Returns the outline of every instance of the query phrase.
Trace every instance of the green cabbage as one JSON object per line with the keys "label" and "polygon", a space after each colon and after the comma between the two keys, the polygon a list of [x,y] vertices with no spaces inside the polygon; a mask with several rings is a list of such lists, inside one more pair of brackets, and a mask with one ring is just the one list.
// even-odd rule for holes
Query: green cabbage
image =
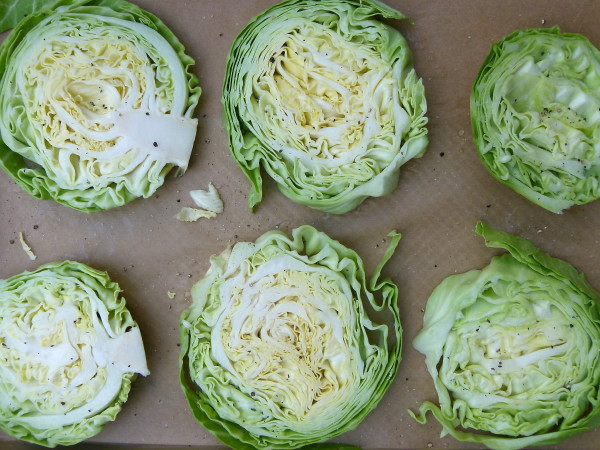
{"label": "green cabbage", "polygon": [[[193,304],[182,314],[181,326],[180,381],[195,418],[225,444],[237,449],[266,448],[290,449],[327,440],[357,426],[381,399],[397,372],[401,349],[401,330],[397,300],[397,287],[389,280],[378,281],[383,265],[391,257],[400,238],[400,234],[390,233],[391,241],[382,261],[368,285],[361,259],[356,253],[308,225],[293,230],[291,239],[279,231],[267,232],[254,243],[242,242],[218,256],[212,256],[209,272],[192,289]],[[377,324],[369,315],[388,319],[388,324]]]}
{"label": "green cabbage", "polygon": [[[0,48],[0,164],[24,189],[37,198],[50,199],[79,210],[92,212],[122,205],[138,197],[148,197],[162,184],[167,173],[175,166],[186,171],[196,132],[197,120],[191,117],[200,95],[197,78],[189,72],[194,60],[184,53],[184,48],[170,30],[156,17],[123,0],[57,1],[46,3],[55,9],[31,10],[29,15],[19,22]],[[16,5],[0,22],[0,29],[14,25],[16,11],[23,13]],[[39,7],[36,1],[19,0],[20,7]]]}
{"label": "green cabbage", "polygon": [[287,0],[267,10],[251,21],[234,41],[227,63],[222,99],[230,146],[235,159],[251,182],[249,205],[251,209],[262,200],[261,168],[276,181],[281,192],[294,201],[322,211],[339,214],[352,210],[368,197],[388,194],[397,186],[401,164],[423,154],[427,145],[424,89],[412,66],[410,51],[406,41],[398,31],[376,20],[376,16],[397,19],[405,18],[401,13],[377,1],[363,0]]}
{"label": "green cabbage", "polygon": [[474,83],[471,98],[471,118],[475,144],[485,166],[494,177],[531,201],[557,214],[573,205],[589,203],[600,196],[600,52],[583,36],[576,34],[563,34],[555,27],[550,29],[533,29],[516,32],[493,45]]}
{"label": "green cabbage", "polygon": [[98,433],[108,421],[113,421],[127,398],[131,383],[138,373],[144,375],[148,374],[141,334],[125,305],[125,300],[119,297],[120,289],[106,274],[76,262],[66,261],[47,264],[31,272],[25,272],[0,281],[0,429],[19,439],[50,447],[75,444]]}
{"label": "green cabbage", "polygon": [[492,448],[511,449],[534,445],[550,445],[600,425],[600,313],[598,303],[600,295],[572,265],[550,256],[525,239],[491,229],[479,222],[476,230],[485,240],[487,246],[506,249],[509,253],[494,257],[486,268],[448,277],[433,292],[427,303],[422,330],[414,340],[414,347],[424,355],[439,398],[439,407],[427,401],[420,408],[419,422],[425,423],[425,415],[430,410],[443,427],[443,434],[449,433],[458,440],[482,443]]}

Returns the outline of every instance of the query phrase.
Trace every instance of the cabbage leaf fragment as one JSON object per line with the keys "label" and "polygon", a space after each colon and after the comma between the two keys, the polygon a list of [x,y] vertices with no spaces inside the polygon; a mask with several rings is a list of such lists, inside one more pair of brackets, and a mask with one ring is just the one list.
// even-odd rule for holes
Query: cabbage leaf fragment
{"label": "cabbage leaf fragment", "polygon": [[207,210],[196,208],[186,207],[182,207],[181,210],[173,217],[176,219],[183,222],[195,222],[200,219],[205,218],[210,219],[215,218],[217,214],[215,212]]}
{"label": "cabbage leaf fragment", "polygon": [[149,375],[140,331],[127,309],[123,298],[119,298],[120,288],[103,273],[78,262],[66,261],[46,264],[31,272],[25,272],[0,281],[0,429],[14,437],[45,446],[72,445],[99,433],[107,422],[114,420],[127,398],[131,383],[138,374]]}
{"label": "cabbage leaf fragment", "polygon": [[224,211],[224,207],[223,202],[220,196],[216,187],[211,183],[209,183],[209,189],[207,190],[198,189],[190,191],[189,193],[196,206],[203,209],[219,214]]}
{"label": "cabbage leaf fragment", "polygon": [[551,445],[600,425],[600,313],[598,303],[600,295],[572,265],[550,256],[525,239],[492,229],[479,222],[476,231],[486,240],[486,246],[505,249],[510,253],[494,257],[486,268],[448,277],[433,292],[427,303],[423,328],[414,341],[414,347],[423,354],[439,397],[439,406],[426,401],[420,406],[418,421],[425,424],[428,411],[442,424],[443,434],[449,434],[461,441],[477,442],[496,449],[514,449],[535,445]]}
{"label": "cabbage leaf fragment", "polygon": [[588,203],[600,197],[600,51],[580,34],[561,33],[557,26],[550,29],[533,29],[518,31],[501,40],[493,46],[476,79],[471,93],[471,120],[476,148],[486,168],[498,180],[536,204],[557,214],[572,206]]}
{"label": "cabbage leaf fragment", "polygon": [[[308,225],[293,230],[291,238],[279,231],[267,232],[254,243],[242,242],[211,259],[211,266],[205,277],[191,288],[193,303],[181,316],[180,382],[193,414],[199,422],[225,444],[237,449],[264,448],[290,449],[327,440],[356,427],[381,399],[394,378],[400,361],[401,329],[397,299],[397,286],[387,279],[379,280],[381,270],[396,248],[401,235],[392,232],[389,247],[368,284],[361,259],[356,253]],[[386,317],[386,324],[378,323],[370,318],[376,311],[378,318]]]}
{"label": "cabbage leaf fragment", "polygon": [[[183,46],[169,29],[155,16],[124,0],[58,0],[47,2],[48,9],[32,9],[16,26],[0,47],[0,166],[34,197],[53,200],[81,211],[91,212],[119,206],[139,197],[149,197],[163,184],[165,176],[176,165],[182,173],[187,168],[197,128],[197,119],[191,118],[200,94],[197,78],[189,71],[195,60],[185,54]],[[14,1],[5,6],[7,16],[0,22],[2,29],[14,25],[15,14],[22,14],[28,5],[35,8],[37,3],[23,1],[13,7]]]}
{"label": "cabbage leaf fragment", "polygon": [[227,63],[222,99],[231,152],[250,181],[249,208],[253,209],[262,199],[262,169],[275,180],[281,192],[295,202],[326,212],[340,214],[354,209],[368,197],[387,195],[397,186],[400,167],[406,162],[423,154],[427,146],[426,107],[423,84],[412,66],[411,54],[406,41],[397,30],[377,20],[378,16],[393,19],[404,19],[404,15],[378,1],[362,0],[288,0],[272,7],[253,19],[234,41]]}

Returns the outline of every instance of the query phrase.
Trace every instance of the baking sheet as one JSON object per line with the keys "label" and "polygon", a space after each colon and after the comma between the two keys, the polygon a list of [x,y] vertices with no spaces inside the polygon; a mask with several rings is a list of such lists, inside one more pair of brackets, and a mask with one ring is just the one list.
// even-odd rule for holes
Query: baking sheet
{"label": "baking sheet", "polygon": [[[384,252],[383,238],[394,228],[404,235],[396,254],[383,272],[398,284],[404,336],[403,360],[396,379],[380,404],[358,428],[333,440],[372,449],[439,448],[479,448],[475,445],[439,437],[441,428],[433,418],[423,427],[408,417],[407,408],[415,409],[425,400],[437,400],[421,355],[410,344],[422,324],[423,308],[432,289],[448,275],[485,266],[498,251],[486,248],[474,231],[476,220],[484,220],[494,228],[522,235],[553,255],[567,260],[584,272],[595,287],[600,288],[599,244],[600,201],[556,215],[532,204],[492,178],[480,162],[474,148],[469,123],[469,92],[473,81],[492,43],[518,29],[559,25],[563,31],[583,33],[599,48],[600,44],[600,2],[591,0],[469,1],[386,0],[389,5],[403,11],[413,22],[389,22],[406,36],[413,52],[416,69],[425,82],[428,107],[430,145],[426,155],[403,166],[399,187],[387,197],[368,200],[355,210],[340,216],[317,212],[289,201],[267,178],[264,199],[253,214],[246,209],[249,184],[230,155],[221,119],[220,92],[228,50],[236,34],[254,16],[275,2],[268,0],[224,0],[184,1],[136,0],[137,4],[158,16],[174,31],[197,63],[195,69],[203,90],[197,113],[199,127],[190,167],[181,179],[171,175],[153,197],[109,211],[87,215],[49,201],[39,201],[29,196],[4,173],[0,172],[0,279],[51,261],[73,259],[106,271],[122,286],[129,308],[142,329],[151,376],[137,379],[121,414],[97,436],[74,448],[91,448],[88,443],[181,446],[215,447],[220,444],[192,418],[178,383],[178,317],[190,302],[189,289],[208,269],[208,258],[235,241],[254,240],[264,232],[277,228],[286,232],[302,224],[311,224],[360,253],[370,274]],[[172,218],[182,206],[193,206],[187,191],[206,187],[210,181],[219,188],[226,210],[215,219],[183,224]],[[551,448],[597,448],[598,431],[591,431]],[[19,245],[18,233],[22,231],[39,258],[31,262]],[[26,444],[18,443],[0,432],[0,448],[31,448]],[[177,293],[172,300],[167,295],[167,290]]]}

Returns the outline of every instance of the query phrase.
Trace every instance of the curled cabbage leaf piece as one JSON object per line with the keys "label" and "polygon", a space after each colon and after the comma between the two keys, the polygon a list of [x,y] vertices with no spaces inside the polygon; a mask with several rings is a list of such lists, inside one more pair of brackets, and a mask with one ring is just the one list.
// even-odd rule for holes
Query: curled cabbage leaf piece
{"label": "curled cabbage leaf piece", "polygon": [[492,229],[479,222],[476,230],[485,240],[487,246],[506,249],[509,253],[494,257],[486,268],[448,277],[433,292],[427,303],[422,330],[414,340],[414,347],[424,355],[439,398],[439,406],[427,401],[420,406],[418,422],[425,423],[427,414],[430,410],[443,427],[443,435],[448,433],[460,441],[478,442],[495,449],[514,449],[528,446],[554,444],[600,425],[600,316],[598,304],[600,295],[572,265],[550,256],[525,239]]}
{"label": "curled cabbage leaf piece", "polygon": [[423,84],[414,71],[407,42],[398,31],[378,21],[377,16],[396,19],[406,18],[403,14],[377,1],[361,0],[289,0],[272,7],[253,19],[234,41],[227,63],[222,99],[230,146],[235,159],[251,182],[249,205],[251,209],[262,200],[261,168],[276,181],[281,192],[295,202],[326,212],[340,214],[352,210],[369,196],[380,196],[390,193],[397,186],[400,167],[409,160],[422,155],[427,147],[426,106]]}
{"label": "curled cabbage leaf piece", "polygon": [[485,166],[494,177],[531,201],[554,213],[560,213],[571,206],[591,202],[600,196],[600,52],[583,35],[562,33],[555,27],[550,29],[533,29],[515,32],[493,46],[476,79],[471,93],[471,119],[475,144]]}
{"label": "curled cabbage leaf piece", "polygon": [[[139,197],[148,197],[162,184],[167,173],[176,165],[185,172],[190,157],[198,121],[191,116],[201,94],[197,79],[189,70],[194,62],[174,35],[159,19],[136,6],[122,0],[51,1],[60,5],[50,10],[33,11],[17,24],[0,48],[0,164],[24,189],[37,198],[50,199],[82,211],[91,212],[119,206]],[[1,27],[13,25],[0,22]]]}
{"label": "curled cabbage leaf piece", "polygon": [[224,211],[224,207],[223,202],[216,187],[211,183],[209,183],[209,189],[207,190],[198,189],[190,191],[189,193],[195,204],[200,208],[219,214]]}
{"label": "curled cabbage leaf piece", "polygon": [[31,272],[25,272],[0,281],[0,429],[17,438],[49,447],[75,444],[99,433],[107,422],[114,420],[127,398],[131,383],[137,374],[148,375],[144,349],[139,329],[126,308],[124,299],[119,297],[120,289],[106,274],[77,262],[66,261],[46,264]]}
{"label": "curled cabbage leaf piece", "polygon": [[[378,280],[381,270],[396,248],[401,235],[392,232],[389,247],[368,285],[362,262],[356,253],[308,225],[293,230],[291,238],[278,231],[267,232],[254,243],[242,242],[211,259],[211,266],[205,277],[192,288],[193,303],[182,315],[181,326],[180,381],[195,418],[222,442],[236,449],[265,448],[290,449],[327,440],[356,427],[380,400],[394,378],[400,361],[401,329],[397,299],[397,287],[389,280]],[[376,323],[372,315],[386,319],[386,323]]]}

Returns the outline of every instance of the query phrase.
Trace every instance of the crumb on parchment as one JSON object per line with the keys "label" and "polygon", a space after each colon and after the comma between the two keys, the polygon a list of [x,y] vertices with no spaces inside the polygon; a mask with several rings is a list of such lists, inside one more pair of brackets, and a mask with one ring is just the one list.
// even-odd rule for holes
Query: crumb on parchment
{"label": "crumb on parchment", "polygon": [[23,232],[19,232],[19,239],[22,247],[24,251],[28,256],[31,259],[29,260],[33,260],[37,259],[37,255],[33,252],[30,246],[25,241]]}

